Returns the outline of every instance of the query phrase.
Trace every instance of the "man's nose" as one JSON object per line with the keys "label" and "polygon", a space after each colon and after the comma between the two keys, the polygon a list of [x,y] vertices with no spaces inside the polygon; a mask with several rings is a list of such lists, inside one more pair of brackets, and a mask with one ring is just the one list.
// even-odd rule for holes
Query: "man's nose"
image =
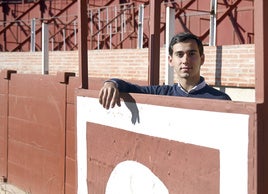
{"label": "man's nose", "polygon": [[187,63],[189,58],[187,54],[188,53],[185,53],[182,58],[182,61],[183,63]]}

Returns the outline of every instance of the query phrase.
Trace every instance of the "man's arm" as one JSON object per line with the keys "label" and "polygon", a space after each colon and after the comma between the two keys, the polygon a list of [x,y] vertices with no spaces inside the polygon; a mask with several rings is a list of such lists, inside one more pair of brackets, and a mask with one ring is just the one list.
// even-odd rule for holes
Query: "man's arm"
{"label": "man's arm", "polygon": [[119,106],[121,106],[120,102],[119,91],[117,86],[116,83],[115,83],[111,81],[106,81],[103,86],[100,90],[99,95],[99,101],[102,106],[107,109],[112,108],[117,104]]}
{"label": "man's arm", "polygon": [[115,78],[114,78],[105,82],[99,93],[99,101],[102,106],[107,109],[112,108],[117,104],[118,106],[122,105],[120,103],[120,98],[119,96],[120,92],[127,93],[140,93],[147,94],[166,95],[170,95],[169,92],[170,87],[168,86],[157,86],[159,85],[153,86],[141,86],[127,82],[123,80]]}

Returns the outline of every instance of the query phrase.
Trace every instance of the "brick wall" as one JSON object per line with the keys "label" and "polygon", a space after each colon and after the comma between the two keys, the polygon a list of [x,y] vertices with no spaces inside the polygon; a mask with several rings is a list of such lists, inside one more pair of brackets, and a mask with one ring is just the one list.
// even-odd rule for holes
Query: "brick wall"
{"label": "brick wall", "polygon": [[[249,87],[251,88],[255,86],[255,51],[253,43],[248,45],[233,45],[214,47],[205,46],[206,59],[201,72],[209,84],[218,86],[235,87]],[[132,79],[146,81],[148,77],[148,49],[119,49],[117,50],[90,50],[88,53],[89,75],[91,77],[98,77],[102,78],[119,77],[125,79]],[[9,69],[16,70],[20,73],[32,73],[40,74],[42,71],[42,56],[41,52],[15,52],[9,53],[2,52],[0,55],[0,70],[5,69]],[[78,51],[68,51],[64,52],[49,52],[49,71],[52,75],[58,72],[74,72],[78,75]],[[160,62],[161,66],[160,73],[160,83],[164,83],[165,69],[165,49],[161,47]]]}

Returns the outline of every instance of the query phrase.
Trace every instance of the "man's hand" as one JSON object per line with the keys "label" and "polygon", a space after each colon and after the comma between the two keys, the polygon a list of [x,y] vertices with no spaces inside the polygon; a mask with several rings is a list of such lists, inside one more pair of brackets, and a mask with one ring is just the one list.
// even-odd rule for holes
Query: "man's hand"
{"label": "man's hand", "polygon": [[117,104],[119,106],[121,106],[120,102],[119,91],[115,83],[111,82],[107,81],[109,82],[105,82],[103,87],[100,89],[99,96],[99,101],[102,106],[107,109],[112,108]]}

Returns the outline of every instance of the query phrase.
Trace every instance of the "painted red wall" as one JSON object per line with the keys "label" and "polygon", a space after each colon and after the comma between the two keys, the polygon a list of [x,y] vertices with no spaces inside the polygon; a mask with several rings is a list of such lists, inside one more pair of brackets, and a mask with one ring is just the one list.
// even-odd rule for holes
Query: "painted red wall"
{"label": "painted red wall", "polygon": [[[44,193],[59,194],[61,193],[70,194],[76,193],[77,187],[77,151],[76,146],[77,142],[76,121],[76,102],[75,98],[77,93],[81,95],[83,91],[76,89],[80,86],[78,77],[74,77],[67,73],[58,73],[54,75],[22,74],[8,74],[7,71],[0,71],[0,104],[4,105],[0,112],[0,176],[6,178],[7,182],[13,184],[26,191],[40,194]],[[251,111],[257,113],[250,108],[244,108],[248,106],[253,107],[254,103],[247,103],[245,107],[242,103],[230,102],[225,108],[225,103],[217,101],[212,101],[213,106],[209,108],[217,107],[221,104],[222,109],[236,112]],[[103,83],[104,79],[89,78],[91,92],[97,97],[97,91]],[[183,102],[179,105],[183,108],[188,105],[195,106],[185,98]],[[250,132],[250,143],[251,149],[254,137],[254,133]],[[155,103],[160,102],[164,103],[163,96],[159,96]],[[254,175],[254,171],[249,169],[250,176]],[[234,105],[236,109],[230,109],[230,104]],[[148,98],[143,95],[143,99],[148,102]],[[200,102],[199,106],[204,108],[204,104]],[[253,157],[251,151],[249,156]],[[86,90],[85,95],[90,91]],[[254,123],[252,120],[250,126]]]}
{"label": "painted red wall", "polygon": [[[49,193],[54,194],[72,194],[76,193],[77,186],[76,163],[76,147],[75,94],[75,88],[79,88],[79,81],[77,77],[69,77],[70,73],[59,73],[55,75],[22,74],[12,73],[8,71],[1,71],[0,74],[0,142],[0,177],[9,183],[15,185],[25,191],[32,193],[45,194]],[[104,80],[90,78],[90,88],[94,90],[99,89]]]}

